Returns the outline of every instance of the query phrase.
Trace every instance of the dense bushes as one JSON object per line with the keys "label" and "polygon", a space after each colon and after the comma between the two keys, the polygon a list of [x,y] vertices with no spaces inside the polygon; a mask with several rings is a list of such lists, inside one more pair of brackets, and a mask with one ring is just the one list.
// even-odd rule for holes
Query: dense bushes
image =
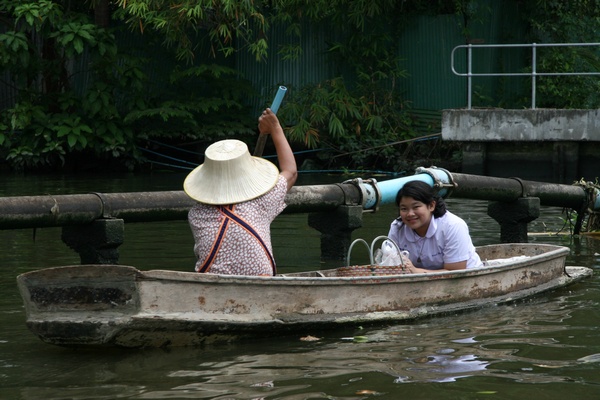
{"label": "dense bushes", "polygon": [[[92,166],[110,163],[120,168],[134,169],[143,158],[137,149],[148,139],[158,139],[171,143],[206,143],[224,137],[248,138],[255,132],[256,120],[248,100],[257,96],[231,60],[240,52],[248,52],[260,63],[273,50],[289,61],[307,52],[293,39],[305,35],[303,21],[335,28],[335,40],[327,41],[327,53],[336,73],[322,82],[307,83],[287,99],[279,114],[296,146],[328,149],[321,161],[328,167],[402,169],[406,166],[397,159],[398,148],[387,146],[416,136],[408,101],[398,91],[396,83],[407,75],[398,65],[396,36],[410,15],[456,13],[463,22],[475,18],[485,0],[418,0],[408,3],[391,0],[313,0],[242,1],[184,0],[175,3],[164,0],[90,0],[86,1],[0,0],[3,28],[0,34],[1,101],[0,114],[0,155],[14,170],[73,167],[83,160]],[[569,2],[543,0],[524,3],[533,41],[593,41],[600,12],[593,0]],[[538,83],[540,107],[598,107],[598,80],[543,80]],[[598,56],[593,52],[577,51],[573,54],[551,53],[540,58],[540,66],[570,70],[597,65]],[[269,28],[277,24],[286,26],[290,44],[269,50]],[[431,152],[425,151],[412,157],[431,156]],[[454,156],[441,152],[446,159]]]}

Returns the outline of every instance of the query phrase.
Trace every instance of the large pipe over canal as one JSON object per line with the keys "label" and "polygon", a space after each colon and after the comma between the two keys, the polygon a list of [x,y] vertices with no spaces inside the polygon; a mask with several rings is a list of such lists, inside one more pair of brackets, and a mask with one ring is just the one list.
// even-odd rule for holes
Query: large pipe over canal
{"label": "large pipe over canal", "polygon": [[[557,184],[522,180],[518,178],[502,178],[452,173],[440,168],[417,168],[415,175],[384,181],[377,184],[380,192],[381,204],[394,203],[397,192],[407,181],[419,180],[440,188],[440,194],[445,197],[449,195],[453,197],[460,198],[506,202],[511,202],[523,197],[539,197],[541,205],[571,208],[578,211],[588,202],[588,194],[582,186]],[[600,210],[600,197],[596,188],[591,195],[593,199],[589,207],[594,210]],[[368,204],[365,208],[369,208]]]}
{"label": "large pipe over canal", "polygon": [[[600,210],[600,197],[595,189],[591,192],[578,185],[564,185],[520,180],[516,178],[500,178],[453,173],[440,168],[417,168],[415,175],[379,182],[368,180],[356,179],[338,184],[298,186],[291,189],[286,198],[287,205],[285,213],[307,213],[333,210],[342,205],[361,205],[365,211],[376,211],[379,205],[394,203],[397,191],[408,181],[421,180],[440,189],[440,195],[458,198],[510,202],[526,197],[538,197],[541,205],[571,208],[579,212],[586,206],[593,210]],[[67,195],[24,196],[0,198],[0,229],[10,229],[91,224],[96,219],[119,218],[127,222],[143,222],[187,219],[188,211],[195,202],[182,191],[161,191],[163,192],[98,193]]]}

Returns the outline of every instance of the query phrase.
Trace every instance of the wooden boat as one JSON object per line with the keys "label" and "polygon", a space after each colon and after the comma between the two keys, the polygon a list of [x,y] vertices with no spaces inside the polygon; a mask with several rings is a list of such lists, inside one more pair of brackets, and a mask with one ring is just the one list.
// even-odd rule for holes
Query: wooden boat
{"label": "wooden boat", "polygon": [[45,342],[64,346],[111,345],[128,347],[197,345],[219,341],[296,332],[304,336],[327,328],[385,322],[396,322],[517,300],[566,285],[593,275],[590,268],[564,266],[569,248],[542,244],[501,244],[476,248],[483,260],[496,260],[495,265],[474,269],[423,274],[402,274],[400,270],[386,272],[365,266],[286,274],[271,277],[233,276],[159,270],[141,271],[130,266],[108,265],[79,265],[44,269],[19,275],[17,281],[26,308],[26,323],[29,329]]}

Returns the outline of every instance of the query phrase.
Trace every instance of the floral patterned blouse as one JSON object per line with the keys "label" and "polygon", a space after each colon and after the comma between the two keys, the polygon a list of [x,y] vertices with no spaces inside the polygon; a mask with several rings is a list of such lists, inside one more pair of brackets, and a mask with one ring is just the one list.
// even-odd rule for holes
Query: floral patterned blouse
{"label": "floral patterned blouse", "polygon": [[[217,254],[207,272],[218,274],[243,275],[273,275],[274,271],[269,257],[266,253],[264,248],[254,236],[234,221],[230,221]],[[259,197],[245,202],[235,204],[235,213],[251,225],[261,238],[272,255],[270,225],[277,215],[281,213],[286,206],[284,202],[287,191],[287,180],[280,175],[276,184],[270,191]],[[209,255],[220,229],[224,216],[219,210],[217,206],[198,203],[189,210],[188,219],[195,241],[194,251],[197,257],[196,270],[200,273],[200,269]]]}

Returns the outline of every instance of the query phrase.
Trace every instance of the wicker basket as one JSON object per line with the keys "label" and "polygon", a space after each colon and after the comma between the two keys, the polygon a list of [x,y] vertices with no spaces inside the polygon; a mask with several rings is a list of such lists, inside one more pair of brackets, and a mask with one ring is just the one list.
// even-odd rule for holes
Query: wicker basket
{"label": "wicker basket", "polygon": [[397,266],[389,266],[367,265],[357,265],[355,266],[351,266],[341,267],[336,269],[336,276],[341,277],[366,276],[374,276],[397,275],[406,274],[410,272],[403,265]]}
{"label": "wicker basket", "polygon": [[[372,242],[370,246],[364,239],[357,239],[352,242],[349,248],[346,261],[347,266],[338,268],[336,270],[336,276],[341,277],[366,276],[373,276],[396,275],[411,273],[404,265],[390,266],[384,266],[376,265],[374,259],[375,244],[378,240],[383,239],[389,240],[388,236],[377,236]],[[369,251],[370,259],[370,265],[360,265],[350,266],[350,256],[353,248],[356,243],[364,244]],[[392,242],[399,254],[401,253],[396,244]]]}

